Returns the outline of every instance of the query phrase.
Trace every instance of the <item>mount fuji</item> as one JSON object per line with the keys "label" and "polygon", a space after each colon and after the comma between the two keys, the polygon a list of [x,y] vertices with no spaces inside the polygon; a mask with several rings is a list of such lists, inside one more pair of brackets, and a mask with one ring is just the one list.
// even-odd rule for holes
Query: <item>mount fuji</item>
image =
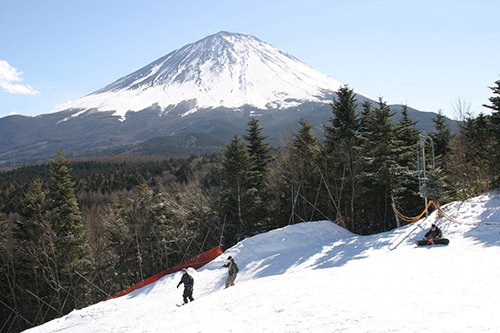
{"label": "mount fuji", "polygon": [[[176,50],[95,92],[36,117],[16,115],[0,118],[0,167],[45,162],[55,157],[55,151],[62,148],[67,157],[132,154],[184,155],[217,152],[236,133],[241,134],[245,132],[250,117],[258,117],[263,134],[269,137],[269,143],[278,147],[284,136],[299,129],[301,119],[305,119],[320,131],[332,116],[331,101],[341,83],[303,63],[294,57],[252,36],[222,31]],[[419,111],[409,108],[410,116],[419,122],[417,127],[422,130],[432,130],[435,113]],[[356,98],[360,104],[368,98],[357,92]],[[402,106],[392,105],[392,110],[398,112]],[[165,151],[166,146],[176,148]]]}
{"label": "mount fuji", "polygon": [[71,109],[80,111],[73,114],[73,117],[92,109],[103,111],[111,111],[123,121],[128,111],[140,111],[152,107],[158,108],[161,114],[166,113],[182,103],[188,104],[181,117],[203,108],[215,108],[220,107],[236,109],[248,105],[260,109],[284,109],[297,106],[306,102],[326,102],[331,101],[332,94],[343,84],[305,64],[294,57],[252,36],[221,31],[173,52],[93,93],[55,110],[60,111]]}

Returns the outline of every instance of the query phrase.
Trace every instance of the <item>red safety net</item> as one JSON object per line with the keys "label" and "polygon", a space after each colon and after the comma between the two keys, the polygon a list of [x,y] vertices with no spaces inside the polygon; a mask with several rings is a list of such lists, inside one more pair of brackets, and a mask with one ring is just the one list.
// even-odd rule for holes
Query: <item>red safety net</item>
{"label": "red safety net", "polygon": [[143,287],[152,283],[158,280],[164,276],[181,270],[185,268],[191,267],[197,269],[212,261],[213,260],[223,253],[222,249],[218,246],[207,251],[169,268],[161,272],[147,278],[119,292],[104,299],[104,301],[122,296],[128,294],[133,291]]}

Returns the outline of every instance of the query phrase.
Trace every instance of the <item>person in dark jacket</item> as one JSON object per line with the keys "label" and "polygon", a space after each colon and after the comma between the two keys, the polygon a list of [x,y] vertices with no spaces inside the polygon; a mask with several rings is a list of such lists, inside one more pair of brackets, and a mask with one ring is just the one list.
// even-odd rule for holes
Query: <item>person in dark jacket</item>
{"label": "person in dark jacket", "polygon": [[424,236],[424,240],[433,240],[437,239],[442,238],[442,232],[434,223],[433,225],[432,223],[431,228]]}
{"label": "person in dark jacket", "polygon": [[236,263],[233,258],[230,255],[228,258],[229,262],[222,267],[228,267],[228,273],[229,275],[227,279],[225,284],[225,288],[227,288],[230,286],[234,286],[234,282],[239,271],[239,269]]}
{"label": "person in dark jacket", "polygon": [[184,291],[183,296],[184,304],[188,303],[188,298],[191,302],[195,300],[194,299],[192,295],[193,294],[194,280],[187,272],[186,268],[182,268],[182,277],[180,281],[177,286],[177,288],[182,284],[184,284]]}

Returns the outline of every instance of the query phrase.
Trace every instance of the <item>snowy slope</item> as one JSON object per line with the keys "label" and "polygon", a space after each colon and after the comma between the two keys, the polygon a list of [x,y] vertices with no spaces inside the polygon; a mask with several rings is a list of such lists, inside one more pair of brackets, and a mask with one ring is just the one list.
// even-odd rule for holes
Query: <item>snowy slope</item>
{"label": "snowy slope", "polygon": [[[242,241],[213,262],[198,270],[189,270],[195,279],[195,301],[183,307],[176,306],[181,300],[182,290],[175,288],[180,278],[180,273],[168,276],[127,296],[93,305],[26,332],[76,332],[80,333],[113,332],[400,332],[500,332],[500,318],[497,313],[500,296],[500,259],[500,194],[496,193],[444,206],[445,213],[461,223],[451,223],[433,213],[418,222],[388,232],[370,236],[357,236],[327,221],[303,223],[268,232]],[[449,246],[416,247],[413,240],[421,238],[434,221],[451,241]],[[228,255],[234,256],[241,269],[234,287],[223,289],[226,273],[221,267]]]}
{"label": "snowy slope", "polygon": [[319,101],[328,102],[331,98],[331,94],[341,86],[339,82],[301,62],[297,59],[250,35],[224,32],[220,32],[174,51],[143,68],[118,80],[104,88],[70,103],[58,107],[54,112],[70,109],[84,109],[75,116],[93,107],[101,111],[114,111],[115,116],[124,116],[127,111],[139,111],[156,104],[163,110],[169,106],[174,106],[186,101],[191,101],[191,106],[187,113],[193,112],[201,108],[223,107],[236,108],[246,105],[251,105],[262,109],[269,108],[285,108],[294,106],[306,101]]}

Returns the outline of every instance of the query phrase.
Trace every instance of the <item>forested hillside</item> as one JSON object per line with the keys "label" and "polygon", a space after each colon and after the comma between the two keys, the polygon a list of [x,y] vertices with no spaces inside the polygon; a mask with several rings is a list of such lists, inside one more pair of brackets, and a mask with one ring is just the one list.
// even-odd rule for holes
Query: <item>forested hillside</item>
{"label": "forested hillside", "polygon": [[500,80],[492,90],[494,95],[486,106],[492,109],[492,114],[474,117],[464,111],[457,133],[452,133],[441,113],[436,114],[434,132],[419,133],[405,106],[397,122],[386,102],[381,99],[377,103],[363,102],[361,114],[355,111],[358,105],[354,90],[346,86],[341,87],[332,103],[332,116],[320,131],[304,120],[300,122],[300,129],[289,137],[280,149],[271,149],[257,118],[250,118],[246,135],[233,137],[220,154],[165,158],[155,157],[102,158],[91,160],[68,160],[60,150],[56,159],[48,165],[29,166],[0,173],[0,290],[2,331],[18,331],[47,321],[97,301],[183,260],[217,245],[226,248],[247,237],[282,226],[304,221],[331,220],[357,234],[372,234],[392,229],[404,223],[394,212],[393,207],[407,216],[415,216],[423,212],[425,199],[441,203],[468,198],[500,187]]}

